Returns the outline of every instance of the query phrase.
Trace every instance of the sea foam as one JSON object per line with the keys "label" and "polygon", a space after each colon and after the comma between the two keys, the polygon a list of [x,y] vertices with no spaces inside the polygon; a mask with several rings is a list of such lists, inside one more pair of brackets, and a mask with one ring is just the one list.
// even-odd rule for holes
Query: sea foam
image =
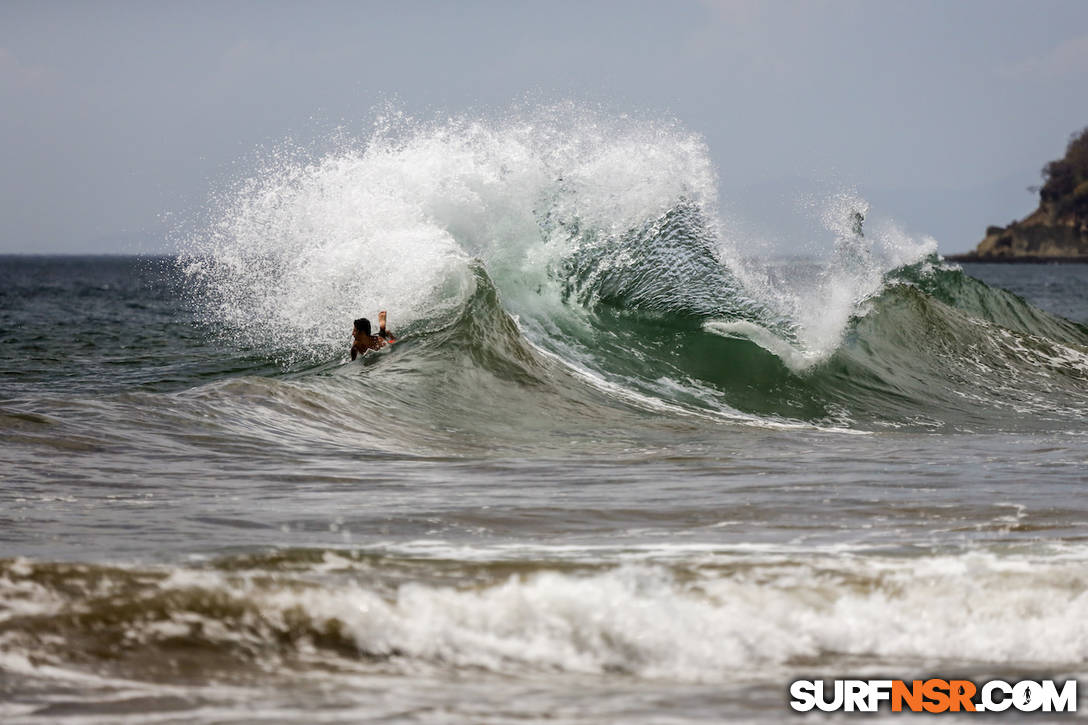
{"label": "sea foam", "polygon": [[[812,555],[719,557],[716,563],[670,565],[648,562],[570,570],[539,563],[526,572],[495,577],[482,563],[473,583],[375,582],[378,571],[347,556],[335,556],[320,567],[322,580],[337,574],[337,584],[309,580],[304,570],[270,577],[258,570],[228,573],[179,569],[144,581],[135,591],[119,571],[99,579],[98,590],[72,596],[60,612],[51,593],[41,593],[41,618],[54,619],[60,631],[93,615],[70,616],[105,594],[130,603],[96,626],[69,635],[105,637],[150,651],[170,651],[180,643],[221,652],[233,647],[245,658],[292,643],[302,655],[315,646],[388,669],[414,671],[419,668],[479,668],[504,673],[547,671],[582,673],[620,672],[639,678],[710,682],[781,677],[783,670],[815,660],[831,672],[861,658],[902,668],[1030,666],[1044,668],[1076,667],[1088,654],[1088,597],[1083,559],[1048,559],[974,552],[911,558]],[[0,648],[10,656],[46,646],[39,654],[55,665],[65,663],[66,648],[55,648],[12,622],[27,615],[26,587],[15,590],[21,610],[0,636]],[[10,600],[12,581],[3,580],[3,600]]]}

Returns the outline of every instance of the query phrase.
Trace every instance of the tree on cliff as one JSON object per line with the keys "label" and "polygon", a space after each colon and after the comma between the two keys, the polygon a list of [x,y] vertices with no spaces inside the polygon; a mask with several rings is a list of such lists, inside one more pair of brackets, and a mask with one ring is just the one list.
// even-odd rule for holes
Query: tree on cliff
{"label": "tree on cliff", "polygon": [[1065,156],[1061,159],[1049,162],[1041,171],[1045,182],[1040,191],[1040,201],[1049,208],[1052,220],[1072,218],[1075,226],[1088,224],[1088,126],[1072,136],[1068,144]]}

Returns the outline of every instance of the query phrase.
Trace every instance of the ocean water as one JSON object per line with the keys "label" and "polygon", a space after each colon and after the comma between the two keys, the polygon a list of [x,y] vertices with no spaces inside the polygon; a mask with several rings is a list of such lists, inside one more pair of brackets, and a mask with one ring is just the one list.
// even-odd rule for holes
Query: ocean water
{"label": "ocean water", "polygon": [[[796,678],[860,676],[1085,677],[1088,664],[1088,266],[948,265],[931,239],[913,239],[846,192],[816,205],[820,246],[804,257],[779,258],[738,237],[717,205],[717,181],[701,139],[671,124],[535,116],[499,122],[460,121],[379,129],[372,138],[315,158],[270,155],[259,172],[219,192],[177,257],[8,257],[0,259],[0,712],[2,722],[239,722],[586,723],[777,722],[789,717],[787,683]],[[388,308],[396,345],[350,362],[350,321]]]}

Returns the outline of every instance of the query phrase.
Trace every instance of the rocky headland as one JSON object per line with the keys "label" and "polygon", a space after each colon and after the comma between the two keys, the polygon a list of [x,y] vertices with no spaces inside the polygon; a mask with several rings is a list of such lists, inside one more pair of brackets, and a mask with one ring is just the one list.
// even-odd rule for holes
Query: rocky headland
{"label": "rocky headland", "polygon": [[1088,262],[1088,127],[1071,138],[1064,158],[1049,162],[1043,169],[1044,184],[1039,188],[1040,202],[1038,208],[1028,216],[1005,227],[993,226],[987,228],[985,237],[973,252],[960,255],[945,255],[948,260],[971,262]]}

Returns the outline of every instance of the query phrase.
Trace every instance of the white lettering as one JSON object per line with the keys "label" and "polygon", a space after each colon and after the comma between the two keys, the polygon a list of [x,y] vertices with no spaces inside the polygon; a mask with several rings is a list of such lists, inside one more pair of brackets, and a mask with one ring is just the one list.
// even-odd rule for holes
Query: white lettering
{"label": "white lettering", "polygon": [[878,711],[881,702],[890,700],[893,681],[889,680],[869,680],[870,687],[868,699],[868,712],[874,712]]}
{"label": "white lettering", "polygon": [[[1007,682],[1000,680],[994,680],[985,684],[981,691],[981,698],[984,711],[994,711],[999,712],[1007,710],[1012,704],[1011,693],[1012,695],[1012,688]],[[1002,693],[1001,699],[994,699],[994,691]]]}
{"label": "white lettering", "polygon": [[[1014,708],[1021,712],[1077,712],[1077,680],[1060,681],[1048,680],[1037,681],[1023,680],[1012,684],[1002,680],[992,680],[984,683],[970,703],[962,697],[972,688],[971,683],[955,680],[950,686],[950,709],[974,708],[976,712],[1001,712]],[[796,680],[790,684],[790,707],[797,712],[808,712],[816,708],[825,712],[878,712],[883,702],[891,702],[894,686],[903,681],[850,679],[846,680]],[[928,680],[926,687],[943,686],[942,680]],[[925,706],[930,707],[933,700],[931,696]],[[916,700],[910,709],[916,709]]]}
{"label": "white lettering", "polygon": [[790,705],[795,711],[804,712],[810,711],[816,705],[815,684],[811,681],[801,680],[797,680],[790,685],[790,693],[792,698]]}
{"label": "white lettering", "polygon": [[868,685],[866,681],[860,680],[847,680],[845,684],[845,711],[849,712],[858,711],[864,712],[869,711],[867,705],[868,696],[867,698]]}
{"label": "white lettering", "polygon": [[821,680],[816,682],[817,690],[817,706],[821,711],[828,712],[833,712],[839,709],[843,706],[844,698],[844,682],[841,680],[835,680],[833,690],[834,696],[832,700],[828,701],[824,689],[825,682]]}
{"label": "white lettering", "polygon": [[1051,711],[1064,712],[1076,712],[1077,704],[1077,680],[1069,680],[1064,683],[1061,692],[1059,693],[1054,682],[1050,680],[1043,680],[1042,685],[1044,700],[1044,711]]}
{"label": "white lettering", "polygon": [[1028,680],[1017,682],[1013,689],[1012,700],[1018,711],[1025,712],[1031,712],[1039,709],[1042,705],[1042,688],[1038,683]]}

